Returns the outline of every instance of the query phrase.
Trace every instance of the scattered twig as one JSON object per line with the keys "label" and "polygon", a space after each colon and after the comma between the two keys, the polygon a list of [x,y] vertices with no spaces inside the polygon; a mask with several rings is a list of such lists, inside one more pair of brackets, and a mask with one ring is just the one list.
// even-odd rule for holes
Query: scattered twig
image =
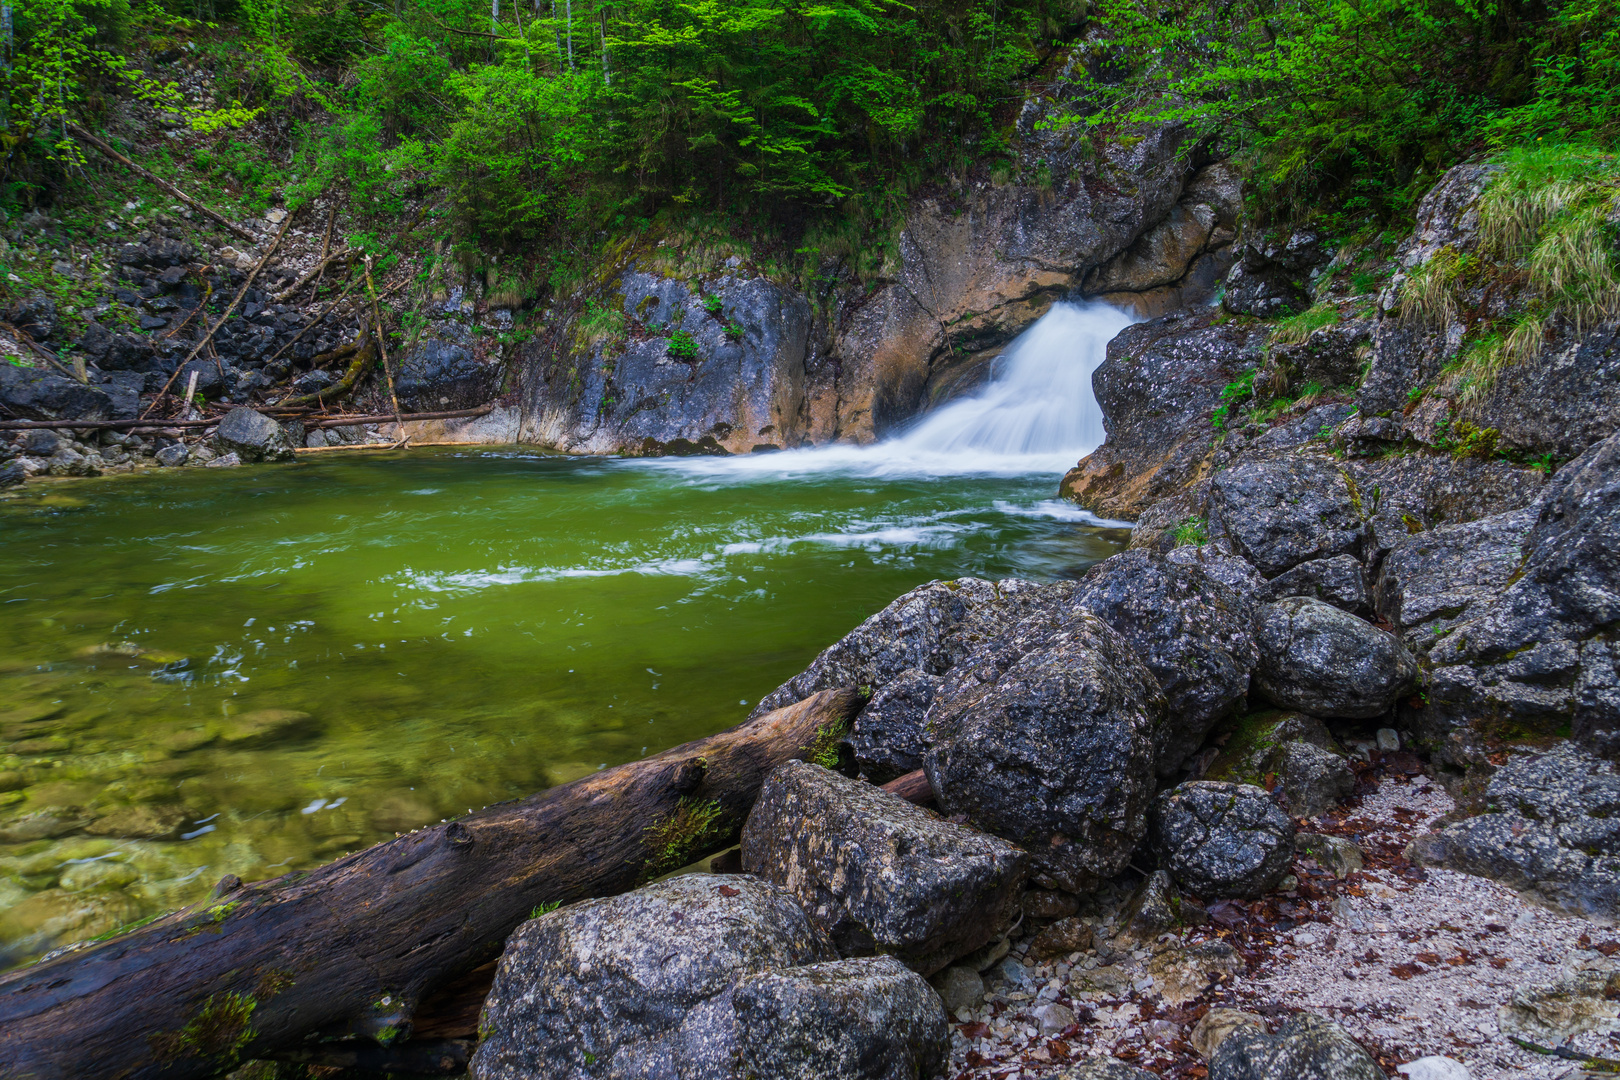
{"label": "scattered twig", "polygon": [[321,260],[292,285],[273,296],[273,302],[284,303],[313,280],[317,291],[320,283],[319,279],[328,265],[353,256],[357,252],[352,248],[346,247],[334,253],[323,252]]}
{"label": "scattered twig", "polygon": [[68,367],[55,353],[33,341],[31,337],[23,331],[9,323],[0,324],[10,331],[18,342],[39,355],[65,376],[81,383],[87,383],[87,377]]}
{"label": "scattered twig", "polygon": [[71,123],[66,125],[67,131],[109,158],[121,164],[217,223],[240,238],[256,244],[260,238],[254,233],[192,197],[176,186],[135,163],[115,150],[110,145],[76,125]]}
{"label": "scattered twig", "polygon": [[[396,422],[402,432],[403,426],[400,420],[400,409],[385,342],[385,334],[380,315],[380,307],[371,274],[371,266],[369,258],[365,266],[365,279],[368,293],[370,297],[377,345],[380,353]],[[401,435],[401,445],[408,443],[408,437]]]}
{"label": "scattered twig", "polygon": [[329,208],[328,220],[324,234],[321,260],[317,268],[317,275],[314,284],[311,289],[310,303],[315,303],[318,299],[319,288],[325,271],[329,254],[337,207],[335,201]]}
{"label": "scattered twig", "polygon": [[274,239],[225,309],[209,328],[204,336],[179,364],[143,414],[143,418],[147,417],[167,392],[177,376],[211,341],[216,331],[226,321],[245,295],[262,269],[273,254],[290,227],[296,215],[289,213]]}
{"label": "scattered twig", "polygon": [[1545,1047],[1516,1036],[1509,1036],[1510,1040],[1522,1048],[1531,1052],[1580,1062],[1586,1071],[1614,1074],[1620,1072],[1620,1060],[1604,1058],[1587,1054],[1565,1047]]}
{"label": "scattered twig", "polygon": [[[201,312],[205,311],[207,303],[211,297],[212,291],[212,282],[203,276],[204,293],[197,304],[181,323],[175,326],[164,335],[165,340],[171,338],[187,325]],[[205,266],[200,276],[205,274],[208,268]]]}
{"label": "scattered twig", "polygon": [[[278,408],[290,408],[309,405],[323,408],[347,394],[356,384],[375,358],[374,343],[363,334],[360,340],[353,344],[352,362],[342,378],[336,384],[308,394],[286,398],[278,404]],[[341,351],[349,346],[340,346],[334,353]]]}

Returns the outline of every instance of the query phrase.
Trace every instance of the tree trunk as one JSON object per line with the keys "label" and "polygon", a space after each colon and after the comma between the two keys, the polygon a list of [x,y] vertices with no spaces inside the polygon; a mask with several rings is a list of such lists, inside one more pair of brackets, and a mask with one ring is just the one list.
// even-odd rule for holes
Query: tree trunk
{"label": "tree trunk", "polygon": [[366,1036],[386,1046],[409,1038],[417,1005],[432,991],[498,956],[508,935],[538,905],[620,893],[734,843],[767,773],[786,760],[827,756],[861,705],[855,689],[830,690],[727,731],[530,797],[411,833],[316,869],[250,885],[227,876],[212,899],[118,937],[0,976],[0,1055],[6,1074],[44,1080],[90,1077],[177,1080],[210,1077],[244,1060],[311,1046],[308,1037]]}

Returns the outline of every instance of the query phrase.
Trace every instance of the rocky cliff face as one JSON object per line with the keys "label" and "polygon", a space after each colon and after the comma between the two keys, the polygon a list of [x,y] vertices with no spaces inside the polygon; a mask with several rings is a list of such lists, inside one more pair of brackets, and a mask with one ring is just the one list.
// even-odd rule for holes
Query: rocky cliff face
{"label": "rocky cliff face", "polygon": [[1194,168],[1194,150],[1180,126],[1143,125],[1102,138],[1078,128],[1046,130],[1039,123],[1065,105],[1062,77],[1054,94],[1032,96],[1019,117],[1019,183],[980,179],[914,200],[882,275],[862,281],[846,258],[824,258],[817,279],[826,286],[812,297],[782,285],[740,258],[696,275],[663,271],[668,253],[630,251],[567,302],[575,311],[560,332],[531,344],[519,354],[524,389],[520,428],[523,438],[584,452],[717,453],[838,441],[870,442],[980,379],[999,350],[1064,296],[1098,296],[1152,315],[1210,295],[1228,268],[1241,205],[1238,177],[1221,162]]}

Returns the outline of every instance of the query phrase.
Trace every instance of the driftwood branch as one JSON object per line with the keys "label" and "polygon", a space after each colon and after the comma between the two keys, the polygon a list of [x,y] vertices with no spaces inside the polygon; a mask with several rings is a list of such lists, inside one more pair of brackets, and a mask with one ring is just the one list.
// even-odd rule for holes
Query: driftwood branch
{"label": "driftwood branch", "polygon": [[133,162],[100,139],[74,124],[67,124],[67,129],[70,134],[112,160],[117,162],[217,223],[238,237],[254,244],[259,242],[258,235],[189,195],[181,189]]}
{"label": "driftwood branch", "polygon": [[[114,430],[201,427],[217,425],[223,416],[192,420],[149,419],[115,420],[58,420],[42,421],[20,420],[0,420],[0,431],[13,430],[48,429]],[[299,420],[308,428],[346,426],[394,422],[393,415],[354,415]],[[420,413],[405,413],[401,418],[404,422],[482,417],[493,410],[492,404],[476,408]],[[259,411],[270,412],[292,411],[288,406],[266,407]]]}
{"label": "driftwood branch", "polygon": [[311,281],[315,281],[317,291],[319,286],[318,278],[323,274],[328,265],[350,258],[357,254],[356,249],[346,247],[338,251],[323,255],[316,265],[309,270],[292,285],[282,290],[273,296],[273,302],[284,303],[292,297]]}
{"label": "driftwood branch", "polygon": [[293,222],[295,215],[289,214],[272,242],[224,310],[175,370],[154,398],[143,417],[147,417],[167,392],[175,379],[212,339],[219,328],[231,315],[277,248]]}
{"label": "driftwood branch", "polygon": [[342,346],[323,356],[331,357],[336,353],[348,350],[353,359],[342,378],[333,385],[311,393],[287,398],[278,403],[278,408],[294,408],[304,406],[324,407],[339,400],[350,392],[376,359],[377,355],[375,339],[363,336],[359,342],[348,346]]}
{"label": "driftwood branch", "polygon": [[212,901],[171,914],[130,933],[0,976],[0,1057],[10,1074],[44,1080],[107,1076],[135,1080],[189,1080],[214,1076],[239,1062],[309,1046],[308,1035],[365,1037],[382,1045],[405,1043],[418,1005],[436,988],[498,957],[507,936],[538,904],[617,894],[734,844],[766,774],[786,760],[816,757],[832,747],[862,705],[855,688],[824,692],[719,734],[516,801],[402,836],[317,869],[247,886],[227,877]]}

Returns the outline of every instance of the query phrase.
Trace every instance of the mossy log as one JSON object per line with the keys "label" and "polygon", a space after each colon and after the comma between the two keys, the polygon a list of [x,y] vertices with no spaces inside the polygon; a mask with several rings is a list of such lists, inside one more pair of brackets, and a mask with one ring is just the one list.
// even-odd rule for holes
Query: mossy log
{"label": "mossy log", "polygon": [[211,901],[171,914],[130,932],[0,976],[0,1075],[44,1080],[91,1077],[181,1079],[213,1076],[245,1060],[359,1035],[387,1047],[409,1038],[418,1002],[499,955],[507,937],[538,905],[620,893],[734,843],[767,773],[786,760],[818,757],[843,733],[863,702],[856,689],[829,690],[716,735],[519,800],[401,836],[316,869],[249,885],[227,877]]}

